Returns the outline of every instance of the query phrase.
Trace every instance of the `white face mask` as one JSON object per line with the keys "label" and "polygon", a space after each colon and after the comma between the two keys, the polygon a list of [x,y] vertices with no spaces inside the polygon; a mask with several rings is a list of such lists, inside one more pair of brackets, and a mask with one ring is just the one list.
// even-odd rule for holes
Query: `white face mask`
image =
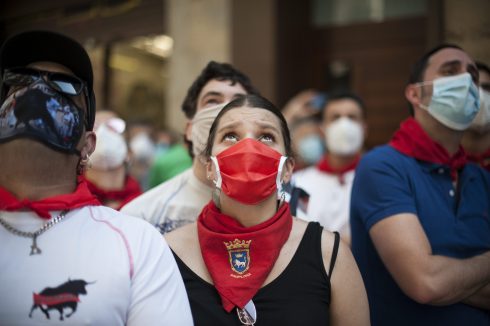
{"label": "white face mask", "polygon": [[142,132],[134,136],[130,141],[129,145],[132,152],[136,160],[143,162],[152,162],[156,151],[155,145],[150,137],[147,133]]}
{"label": "white face mask", "polygon": [[298,154],[303,161],[307,164],[315,164],[321,159],[324,154],[324,145],[321,137],[317,135],[310,135],[305,137],[299,141],[298,146]]}
{"label": "white face mask", "polygon": [[470,129],[474,130],[480,133],[484,133],[490,130],[490,92],[480,88],[480,109],[474,120],[472,122]]}
{"label": "white face mask", "polygon": [[347,117],[341,117],[329,125],[326,129],[325,135],[326,145],[329,152],[339,155],[351,155],[355,154],[360,150],[364,140],[364,135],[363,128],[360,123],[354,121]]}
{"label": "white face mask", "polygon": [[432,81],[419,83],[416,86],[421,86],[433,83],[433,91],[431,100],[428,106],[420,104],[420,107],[427,110],[431,116],[447,127],[452,129],[461,131],[468,128],[478,112],[479,108],[479,100],[478,87],[473,83],[471,75],[468,72],[454,76],[438,78]]}
{"label": "white face mask", "polygon": [[209,132],[212,124],[219,113],[226,104],[219,104],[219,105],[207,108],[202,109],[197,112],[192,120],[192,127],[191,134],[192,148],[194,156],[197,157],[202,154],[206,146],[208,137],[209,137]]}
{"label": "white face mask", "polygon": [[103,170],[110,170],[121,166],[125,161],[128,152],[127,145],[123,136],[119,133],[112,130],[103,123],[96,131],[96,147],[90,158],[91,165],[94,169]]}

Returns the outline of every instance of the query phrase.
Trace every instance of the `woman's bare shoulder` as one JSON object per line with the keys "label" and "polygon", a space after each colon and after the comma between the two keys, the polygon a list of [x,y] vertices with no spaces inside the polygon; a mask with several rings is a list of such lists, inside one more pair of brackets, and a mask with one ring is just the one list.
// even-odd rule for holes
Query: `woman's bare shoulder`
{"label": "woman's bare shoulder", "polygon": [[198,244],[197,226],[197,222],[192,223],[188,224],[171,231],[171,232],[165,234],[164,236],[168,244],[171,248],[177,255],[181,256],[181,253],[185,252],[189,248],[195,247],[196,241]]}

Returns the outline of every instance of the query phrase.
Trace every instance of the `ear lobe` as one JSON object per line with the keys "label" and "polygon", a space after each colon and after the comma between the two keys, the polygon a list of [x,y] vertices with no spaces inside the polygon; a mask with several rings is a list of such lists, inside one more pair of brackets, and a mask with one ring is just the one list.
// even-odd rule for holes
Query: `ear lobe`
{"label": "ear lobe", "polygon": [[283,183],[288,183],[291,179],[295,164],[294,159],[290,158],[288,158],[284,164],[282,180]]}
{"label": "ear lobe", "polygon": [[189,121],[186,123],[185,130],[185,137],[187,141],[192,142],[192,123],[193,122]]}
{"label": "ear lobe", "polygon": [[215,175],[212,162],[210,161],[212,160],[207,160],[206,164],[205,162],[206,174],[206,178],[211,181],[215,179]]}
{"label": "ear lobe", "polygon": [[96,142],[96,136],[95,132],[91,131],[87,131],[84,135],[85,138],[82,149],[80,150],[81,156],[82,157],[90,156],[94,151],[95,150]]}
{"label": "ear lobe", "polygon": [[363,122],[362,123],[363,130],[364,136],[363,134],[364,138],[365,141],[368,135],[368,125],[365,121]]}
{"label": "ear lobe", "polygon": [[419,106],[420,104],[420,97],[418,88],[416,87],[412,84],[408,85],[407,85],[405,89],[405,96],[407,100],[411,103],[414,108]]}

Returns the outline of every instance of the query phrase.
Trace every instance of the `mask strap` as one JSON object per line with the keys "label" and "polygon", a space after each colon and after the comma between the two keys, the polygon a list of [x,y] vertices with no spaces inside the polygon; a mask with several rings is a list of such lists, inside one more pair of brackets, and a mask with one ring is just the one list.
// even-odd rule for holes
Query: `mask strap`
{"label": "mask strap", "polygon": [[433,81],[424,81],[422,82],[418,82],[414,84],[415,85],[413,86],[420,87],[432,84],[435,82]]}
{"label": "mask strap", "polygon": [[429,111],[429,106],[426,105],[422,103],[421,104],[420,102],[419,107],[427,111]]}
{"label": "mask strap", "polygon": [[281,156],[281,157],[278,168],[278,172],[276,180],[276,186],[278,191],[281,191],[282,187],[282,182],[281,177],[282,179],[282,173],[284,165],[288,157],[286,156]]}
{"label": "mask strap", "polygon": [[213,182],[217,188],[221,189],[222,180],[221,176],[218,162],[216,157],[215,156],[211,156],[210,158],[215,166],[217,179],[215,180],[213,180]]}

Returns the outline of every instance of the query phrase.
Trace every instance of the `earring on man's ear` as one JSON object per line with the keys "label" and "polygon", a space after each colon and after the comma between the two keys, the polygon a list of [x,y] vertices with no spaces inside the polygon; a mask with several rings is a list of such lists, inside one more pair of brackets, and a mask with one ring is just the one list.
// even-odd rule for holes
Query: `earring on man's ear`
{"label": "earring on man's ear", "polygon": [[86,170],[91,167],[89,154],[87,154],[82,158],[80,159],[77,168],[77,174],[79,175],[83,175]]}

